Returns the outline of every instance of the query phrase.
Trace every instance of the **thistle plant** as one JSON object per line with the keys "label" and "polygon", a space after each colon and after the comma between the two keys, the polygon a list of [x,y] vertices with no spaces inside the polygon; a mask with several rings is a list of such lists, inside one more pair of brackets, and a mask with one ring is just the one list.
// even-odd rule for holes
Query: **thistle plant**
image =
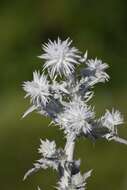
{"label": "thistle plant", "polygon": [[[80,169],[80,160],[74,160],[74,151],[76,140],[81,136],[94,141],[101,138],[105,139],[109,141],[113,140],[120,143],[127,144],[127,141],[119,137],[117,127],[123,123],[123,118],[121,114],[118,110],[113,109],[110,111],[106,110],[105,114],[98,118],[95,117],[95,111],[93,107],[89,105],[94,93],[93,91],[94,87],[97,83],[103,83],[109,80],[109,75],[105,71],[108,67],[107,63],[103,63],[100,59],[89,59],[86,50],[85,54],[81,53],[77,48],[71,46],[72,42],[69,38],[63,41],[59,38],[55,41],[50,40],[42,46],[43,54],[38,57],[44,60],[43,68],[42,72],[37,71],[33,72],[33,81],[28,81],[23,83],[23,88],[26,93],[26,97],[30,97],[31,107],[24,113],[23,117],[34,111],[43,116],[49,117],[51,120],[50,124],[58,126],[60,130],[62,130],[65,136],[66,143],[64,148],[57,148],[55,141],[44,140],[41,139],[40,146],[38,150],[41,156],[41,157],[25,175],[24,180],[30,175],[42,169],[46,169],[50,167],[58,172],[59,176],[59,180],[55,188],[59,190],[86,190],[86,181],[88,177],[90,177],[92,170],[81,174]],[[41,190],[39,186],[37,190]]]}

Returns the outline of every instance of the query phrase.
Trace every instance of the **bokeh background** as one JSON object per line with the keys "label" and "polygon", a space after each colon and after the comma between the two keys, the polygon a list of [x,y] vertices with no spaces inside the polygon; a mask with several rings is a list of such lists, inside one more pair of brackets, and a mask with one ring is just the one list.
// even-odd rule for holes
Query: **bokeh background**
{"label": "bokeh background", "polygon": [[[127,139],[127,102],[126,98],[127,94],[127,0],[63,0],[11,0],[1,0],[0,3],[0,190],[35,190],[38,184],[43,189],[53,189],[57,180],[57,174],[51,170],[42,171],[30,177],[24,183],[22,180],[24,174],[28,169],[32,167],[32,163],[39,158],[37,151],[40,142],[40,138],[56,139],[58,146],[63,146],[65,141],[62,132],[56,127],[46,127],[50,121],[35,113],[33,113],[24,119],[21,119],[22,113],[29,107],[29,101],[23,98],[25,94],[21,87],[23,81],[32,80],[32,72],[36,69],[42,69],[42,62],[36,57],[42,53],[41,48],[41,43],[45,42],[49,39],[56,39],[58,36],[65,40],[68,36],[73,39],[74,45],[84,52],[88,50],[89,56],[100,58],[111,66],[107,71],[111,77],[110,81],[106,84],[100,84],[95,89],[95,96],[93,100],[96,109],[97,115],[103,114],[106,108],[117,108],[125,115],[125,124],[118,130],[121,136]],[[84,171],[93,168],[93,174],[88,183],[88,190],[127,190],[127,147],[123,145],[112,142],[98,141],[94,144],[88,140],[83,139],[79,139],[76,145],[75,158],[81,158],[81,170]]]}

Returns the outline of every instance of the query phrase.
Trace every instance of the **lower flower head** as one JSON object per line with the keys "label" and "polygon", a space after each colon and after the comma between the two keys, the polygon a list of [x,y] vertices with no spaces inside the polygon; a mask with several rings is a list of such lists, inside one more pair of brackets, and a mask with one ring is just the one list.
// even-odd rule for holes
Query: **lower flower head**
{"label": "lower flower head", "polygon": [[89,132],[91,129],[90,130],[90,125],[88,123],[89,120],[94,117],[94,112],[90,110],[92,109],[89,107],[81,101],[73,101],[69,103],[68,103],[64,111],[65,112],[59,113],[56,119],[56,123],[61,126],[61,128],[65,130],[65,133],[75,133],[73,134],[78,135],[83,131],[85,131],[85,133]]}

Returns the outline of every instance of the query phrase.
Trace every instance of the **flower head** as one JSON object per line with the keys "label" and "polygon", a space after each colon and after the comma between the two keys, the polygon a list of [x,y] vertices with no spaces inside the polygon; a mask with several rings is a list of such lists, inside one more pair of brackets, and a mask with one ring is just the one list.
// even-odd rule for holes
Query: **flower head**
{"label": "flower head", "polygon": [[61,128],[65,130],[65,133],[69,134],[74,133],[75,135],[79,135],[83,130],[84,133],[88,133],[91,129],[91,127],[89,123],[88,122],[90,119],[94,117],[94,113],[95,112],[91,111],[91,108],[87,106],[84,102],[79,99],[75,100],[67,104],[64,111],[58,115],[56,119],[56,123],[61,126]]}
{"label": "flower head", "polygon": [[107,127],[109,130],[114,131],[114,126],[115,126],[119,125],[123,123],[123,118],[121,114],[117,109],[115,112],[113,108],[111,113],[108,109],[105,114],[102,118],[102,120],[101,118],[103,126]]}
{"label": "flower head", "polygon": [[41,144],[39,150],[38,148],[39,152],[40,153],[45,157],[50,158],[51,158],[55,155],[56,151],[56,146],[55,141],[51,141],[47,140],[45,141],[41,140]]}
{"label": "flower head", "polygon": [[35,71],[33,74],[33,81],[29,81],[25,82],[24,81],[23,88],[27,93],[25,97],[31,96],[29,97],[31,97],[31,101],[36,104],[39,105],[39,104],[43,104],[45,105],[48,101],[50,93],[49,92],[49,83],[47,79],[47,76],[43,75],[45,74],[40,75],[40,72]]}
{"label": "flower head", "polygon": [[58,40],[53,42],[50,39],[49,42],[43,45],[43,49],[45,53],[40,56],[39,57],[47,61],[45,62],[44,66],[44,70],[46,68],[48,68],[49,73],[51,78],[53,78],[56,74],[56,76],[59,75],[69,76],[74,70],[74,64],[78,64],[78,63],[77,59],[81,57],[77,54],[79,54],[79,51],[74,47],[70,47],[70,46],[72,42],[69,38],[64,41],[60,41],[62,40],[58,38]]}
{"label": "flower head", "polygon": [[86,63],[88,67],[86,68],[82,71],[82,76],[83,74],[86,78],[86,79],[90,85],[93,85],[99,82],[103,82],[108,81],[109,77],[109,76],[105,71],[106,68],[107,70],[108,66],[106,63],[102,63],[102,61],[97,59],[97,57],[95,60],[91,59],[89,59]]}

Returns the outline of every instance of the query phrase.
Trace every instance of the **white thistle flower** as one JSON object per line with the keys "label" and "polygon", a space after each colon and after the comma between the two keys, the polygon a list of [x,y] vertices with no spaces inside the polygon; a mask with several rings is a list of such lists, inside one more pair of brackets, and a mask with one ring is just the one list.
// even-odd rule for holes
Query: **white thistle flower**
{"label": "white thistle flower", "polygon": [[31,100],[34,104],[38,105],[42,104],[46,105],[46,104],[48,101],[50,95],[49,88],[49,83],[47,79],[47,76],[43,74],[41,75],[40,76],[40,72],[35,71],[34,73],[33,71],[33,81],[29,81],[25,82],[24,81],[23,88],[27,93],[25,97],[31,96]]}
{"label": "white thistle flower", "polygon": [[94,117],[94,112],[90,110],[92,109],[86,105],[82,100],[78,101],[78,98],[77,101],[73,101],[67,104],[65,109],[64,112],[63,112],[59,114],[58,115],[56,119],[56,123],[63,129],[65,129],[65,133],[69,133],[67,134],[74,133],[75,135],[79,135],[83,130],[84,133],[88,133],[91,129],[91,127],[88,123],[89,119],[95,118]]}
{"label": "white thistle flower", "polygon": [[41,140],[41,144],[39,150],[38,148],[39,153],[41,153],[44,157],[51,158],[55,155],[56,151],[56,145],[55,141],[51,141],[47,140],[45,141]]}
{"label": "white thistle flower", "polygon": [[60,75],[61,76],[63,75],[67,77],[68,76],[73,73],[75,64],[79,64],[77,60],[79,57],[80,59],[79,52],[75,47],[70,47],[70,46],[72,42],[69,38],[62,42],[60,38],[57,39],[59,40],[52,42],[50,39],[49,42],[43,45],[43,49],[45,53],[40,56],[39,57],[47,61],[45,62],[44,66],[44,70],[47,67],[50,74],[51,79],[52,78],[56,75]]}
{"label": "white thistle flower", "polygon": [[99,82],[104,82],[109,80],[109,75],[105,72],[105,68],[106,69],[108,68],[108,64],[104,63],[101,62],[103,61],[96,59],[98,58],[94,59],[96,60],[90,59],[86,62],[86,64],[88,67],[82,71],[83,75],[84,73],[86,78],[87,79],[91,86]]}
{"label": "white thistle flower", "polygon": [[111,113],[108,109],[105,114],[102,118],[101,118],[103,126],[107,127],[108,129],[115,132],[114,129],[115,131],[114,126],[116,126],[122,124],[123,124],[123,118],[121,114],[117,109],[115,112],[113,108]]}

